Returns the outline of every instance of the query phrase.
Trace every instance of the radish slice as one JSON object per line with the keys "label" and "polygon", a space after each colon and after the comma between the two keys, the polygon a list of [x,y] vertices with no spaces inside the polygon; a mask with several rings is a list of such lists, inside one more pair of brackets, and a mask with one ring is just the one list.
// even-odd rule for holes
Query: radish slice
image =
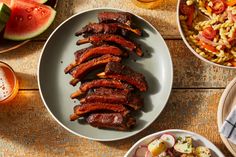
{"label": "radish slice", "polygon": [[197,36],[198,39],[209,45],[214,46],[223,45],[225,45],[221,43],[217,43],[212,41],[208,39],[201,35],[203,34],[199,33]]}
{"label": "radish slice", "polygon": [[145,157],[152,157],[152,156],[151,152],[147,150],[145,154]]}
{"label": "radish slice", "polygon": [[164,141],[167,147],[168,148],[172,148],[175,144],[176,141],[174,136],[170,134],[164,134],[159,138],[162,139]]}
{"label": "radish slice", "polygon": [[214,42],[208,39],[207,39],[199,33],[197,37],[202,41],[205,42],[205,43],[213,46],[217,46],[217,43]]}
{"label": "radish slice", "polygon": [[143,145],[139,146],[136,150],[135,155],[134,157],[146,157],[146,153],[149,152],[148,149],[149,148],[145,145]]}

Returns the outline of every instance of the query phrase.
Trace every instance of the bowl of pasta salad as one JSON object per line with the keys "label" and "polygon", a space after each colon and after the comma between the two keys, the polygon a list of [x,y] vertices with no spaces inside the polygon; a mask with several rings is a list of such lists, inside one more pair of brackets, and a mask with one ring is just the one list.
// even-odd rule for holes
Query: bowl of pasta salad
{"label": "bowl of pasta salad", "polygon": [[236,69],[236,0],[179,0],[177,8],[177,20],[180,33],[185,43],[190,50],[199,58],[204,61],[221,67],[228,68],[232,68]]}

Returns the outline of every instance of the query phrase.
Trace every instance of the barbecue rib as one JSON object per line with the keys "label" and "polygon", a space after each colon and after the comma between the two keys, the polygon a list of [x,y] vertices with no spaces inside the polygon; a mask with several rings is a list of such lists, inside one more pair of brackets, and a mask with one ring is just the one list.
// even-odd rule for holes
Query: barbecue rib
{"label": "barbecue rib", "polygon": [[95,46],[91,45],[93,46],[89,46],[89,47],[78,50],[75,52],[74,51],[74,55],[77,60],[78,57],[79,59],[81,55],[85,52],[93,48],[95,48]]}
{"label": "barbecue rib", "polygon": [[82,51],[82,53],[80,52],[75,54],[76,60],[76,61],[66,67],[64,71],[66,73],[70,72],[70,70],[71,70],[78,65],[85,62],[89,60],[90,58],[99,56],[103,55],[108,54],[116,56],[122,56],[123,54],[123,52],[117,47],[116,46],[102,45],[103,46],[94,47],[86,48],[88,49]]}
{"label": "barbecue rib", "polygon": [[70,117],[70,120],[73,121],[81,117],[88,115],[89,113],[101,111],[109,111],[121,113],[123,115],[125,115],[129,113],[129,109],[128,111],[123,105],[119,104],[100,103],[98,102],[99,103],[94,102],[96,103],[87,103],[80,105],[75,106],[74,109],[74,115],[73,113]]}
{"label": "barbecue rib", "polygon": [[139,95],[135,94],[127,94],[124,90],[114,89],[101,87],[97,89],[94,92],[87,94],[87,96],[79,100],[81,104],[86,103],[96,102],[105,103],[116,103],[131,107],[133,110],[137,110],[141,108],[144,104],[143,100]]}
{"label": "barbecue rib", "polygon": [[126,96],[120,93],[106,94],[102,94],[96,93],[96,91],[92,93],[90,93],[84,98],[80,99],[80,103],[98,102],[105,103],[111,103],[126,104],[128,100]]}
{"label": "barbecue rib", "polygon": [[76,86],[77,83],[81,81],[80,80],[75,78],[74,78],[69,82],[72,86]]}
{"label": "barbecue rib", "polygon": [[130,94],[129,98],[128,96],[128,101],[127,105],[133,109],[133,110],[137,110],[141,109],[144,105],[144,102],[142,98],[138,95],[134,94]]}
{"label": "barbecue rib", "polygon": [[116,94],[117,93],[122,94],[126,96],[129,96],[127,95],[131,92],[129,90],[115,89],[111,88],[99,87],[100,88],[96,88],[95,91],[97,94]]}
{"label": "barbecue rib", "polygon": [[91,46],[89,47],[78,50],[75,52],[74,53],[75,59],[76,61],[69,65],[64,69],[65,74],[69,73],[70,70],[74,68],[73,66],[76,62],[78,57],[79,59],[83,53],[90,50],[91,49],[95,47],[96,46]]}
{"label": "barbecue rib", "polygon": [[97,94],[103,95],[101,94],[106,95],[114,95],[118,93],[118,94],[122,94],[125,95],[128,99],[127,103],[125,105],[129,106],[130,107],[135,110],[137,110],[141,108],[144,104],[143,98],[136,94],[131,93],[131,91],[123,90],[119,89],[115,89],[109,88],[99,87],[101,88],[96,88],[95,91]]}
{"label": "barbecue rib", "polygon": [[110,62],[106,65],[105,70],[106,71],[98,74],[97,75],[98,77],[103,78],[107,78],[120,80],[125,81],[139,89],[139,90],[143,92],[147,91],[148,87],[147,83],[144,76],[140,73],[138,73],[134,71],[130,68],[127,66],[123,65],[119,63],[111,62]]}
{"label": "barbecue rib", "polygon": [[133,90],[132,89],[128,84],[120,82],[119,80],[105,79],[97,79],[99,80],[95,80],[88,82],[83,83],[77,91],[71,95],[72,100],[73,99],[81,95],[86,93],[91,89],[101,87],[115,88],[124,90],[129,91]]}
{"label": "barbecue rib", "polygon": [[122,58],[111,55],[107,54],[100,57],[96,58],[95,58],[87,62],[81,64],[75,67],[70,73],[73,77],[79,80],[84,76],[90,71],[106,64],[109,62],[120,62]]}
{"label": "barbecue rib", "polygon": [[98,33],[105,34],[114,34],[118,33],[119,34],[123,32],[124,31],[128,31],[132,32],[138,36],[141,36],[141,31],[138,29],[134,29],[127,25],[119,23],[90,23],[84,27],[74,35],[78,36],[84,34],[100,34]]}
{"label": "barbecue rib", "polygon": [[118,22],[121,23],[128,25],[131,25],[132,21],[132,17],[133,15],[129,13],[125,12],[102,12],[98,14],[98,19],[100,23]]}
{"label": "barbecue rib", "polygon": [[79,45],[87,43],[92,43],[94,45],[100,45],[100,43],[109,42],[115,43],[119,45],[129,51],[131,52],[135,51],[138,56],[143,56],[143,52],[142,51],[137,45],[132,42],[128,40],[127,40],[121,36],[117,35],[105,34],[96,34],[91,36],[90,36],[86,38],[78,40],[77,43],[77,45]]}
{"label": "barbecue rib", "polygon": [[123,116],[122,114],[118,113],[98,113],[96,114],[92,114],[86,119],[89,124],[94,127],[103,128],[114,129],[124,131],[128,130],[136,124],[136,120],[134,118],[127,115],[128,116]]}

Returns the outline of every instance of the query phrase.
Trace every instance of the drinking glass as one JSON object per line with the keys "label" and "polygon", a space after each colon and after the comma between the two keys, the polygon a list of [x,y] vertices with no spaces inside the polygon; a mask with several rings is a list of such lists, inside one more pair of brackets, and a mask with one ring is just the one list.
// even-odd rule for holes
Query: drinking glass
{"label": "drinking glass", "polygon": [[132,0],[133,3],[139,7],[150,9],[153,9],[160,5],[160,0]]}
{"label": "drinking glass", "polygon": [[18,91],[19,87],[18,81],[14,71],[13,70],[9,65],[5,63],[0,61],[0,104],[4,104],[12,100],[16,95]]}

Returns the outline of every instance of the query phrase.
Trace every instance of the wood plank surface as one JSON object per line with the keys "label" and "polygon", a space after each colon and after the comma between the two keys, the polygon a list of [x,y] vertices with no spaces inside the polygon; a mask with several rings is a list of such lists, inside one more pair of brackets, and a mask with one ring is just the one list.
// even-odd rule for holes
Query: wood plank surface
{"label": "wood plank surface", "polygon": [[222,68],[211,65],[202,61],[198,58],[187,48],[182,40],[166,40],[168,46],[171,53],[173,63],[174,71],[174,79],[173,88],[222,88],[226,87],[229,82],[236,76],[236,72],[235,70]]}
{"label": "wood plank surface", "polygon": [[[208,64],[202,61],[193,55],[184,44],[182,40],[166,40],[168,46],[171,53],[173,62],[174,70],[174,82],[173,87],[176,88],[223,88],[236,76],[236,71],[217,67]],[[15,70],[20,81],[20,89],[38,89],[37,82],[37,77],[36,77],[39,58],[44,42],[37,42],[33,41],[19,48],[8,53],[0,54],[0,60],[5,62],[9,64]]]}
{"label": "wood plank surface", "polygon": [[127,139],[114,142],[97,142],[78,137],[72,134],[67,131],[54,121],[42,103],[38,91],[20,91],[15,99],[11,103],[0,106],[0,156],[35,156],[39,157],[48,156],[52,157],[57,156],[68,156],[91,157],[122,157],[130,147],[139,139],[149,134],[162,130],[174,128],[179,129],[184,129],[196,132],[206,137],[219,147],[227,157],[231,156],[223,144],[218,134],[218,130],[216,122],[216,113],[219,99],[223,90],[221,89],[210,89],[206,90],[198,89],[179,89],[177,90],[173,90],[169,102],[162,113],[152,125],[139,134]]}
{"label": "wood plank surface", "polygon": [[38,88],[37,81],[37,75],[36,77],[37,72],[37,68],[39,60],[39,55],[40,57],[41,52],[44,42],[30,42],[25,45],[19,48],[12,51],[6,53],[0,54],[0,61],[1,61],[5,62],[11,66],[16,73],[17,76],[19,80],[20,85],[20,89],[36,89]]}
{"label": "wood plank surface", "polygon": [[[206,137],[222,150],[226,157],[231,157],[231,155],[222,142],[218,133],[217,122],[217,109],[219,100],[224,88],[236,76],[236,71],[213,66],[203,62],[192,54],[184,44],[180,37],[177,26],[176,19],[176,8],[177,0],[160,0],[160,6],[156,9],[152,10],[142,9],[134,5],[131,1],[119,0],[84,0],[59,0],[57,8],[57,15],[54,22],[47,31],[27,44],[18,49],[12,51],[8,53],[0,54],[0,60],[9,64],[16,72],[20,82],[20,91],[15,99],[8,104],[2,105],[0,107],[0,157],[11,156],[17,157],[24,156],[28,157],[35,156],[41,157],[48,156],[53,157],[59,156],[100,157],[123,156],[130,147],[139,139],[149,134],[166,129],[183,129],[196,132]],[[37,68],[40,54],[44,43],[48,36],[58,25],[69,17],[81,11],[99,7],[108,7],[126,10],[141,16],[153,24],[165,39],[171,53],[174,67],[174,76],[173,91],[166,107],[162,113],[154,123],[142,132],[135,136],[127,139],[114,142],[97,142],[78,137],[70,133],[56,123],[47,111],[42,102],[39,95],[37,83]]]}
{"label": "wood plank surface", "polygon": [[176,8],[177,0],[159,0],[160,4],[158,8],[153,10],[143,9],[138,7],[131,2],[131,0],[102,0],[102,2],[99,0],[72,0],[74,1],[69,0],[65,0],[61,1],[59,0],[58,5],[56,9],[57,10],[57,14],[56,19],[51,27],[43,34],[34,40],[39,40],[46,39],[51,32],[63,21],[75,14],[82,11],[94,8],[105,7],[116,8],[131,12],[135,14],[139,15],[144,18],[148,21],[152,23],[152,24],[164,37],[165,38],[180,38],[180,33],[179,35],[176,19],[177,19],[176,14]]}

